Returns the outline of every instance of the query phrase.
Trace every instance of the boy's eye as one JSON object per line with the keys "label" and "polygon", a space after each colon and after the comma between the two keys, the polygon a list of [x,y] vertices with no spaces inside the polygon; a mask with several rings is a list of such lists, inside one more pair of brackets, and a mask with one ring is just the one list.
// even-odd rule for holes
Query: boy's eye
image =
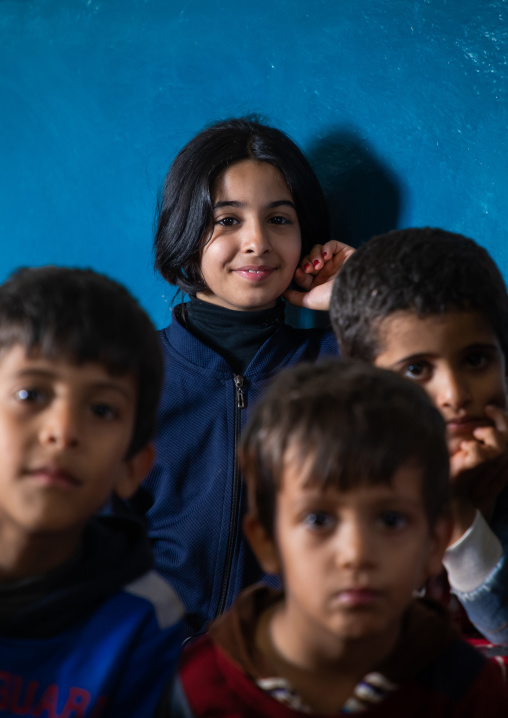
{"label": "boy's eye", "polygon": [[326,512],[322,511],[317,511],[315,512],[311,512],[305,515],[304,520],[304,524],[309,528],[313,530],[319,530],[328,529],[332,527],[334,523],[334,519],[332,515]]}
{"label": "boy's eye", "polygon": [[392,530],[400,530],[406,527],[408,523],[408,519],[406,515],[399,511],[389,510],[390,511],[385,511],[380,515],[379,520],[380,524],[385,528]]}
{"label": "boy's eye", "polygon": [[403,375],[409,377],[407,378],[420,379],[418,380],[429,378],[431,370],[429,365],[425,362],[419,361],[411,362],[404,369]]}
{"label": "boy's eye", "polygon": [[115,419],[118,413],[110,404],[98,402],[99,403],[92,404],[91,409],[92,413],[97,417],[101,419]]}
{"label": "boy's eye", "polygon": [[476,351],[469,353],[466,357],[466,363],[469,367],[477,369],[483,368],[487,365],[488,361],[487,357],[484,353]]}
{"label": "boy's eye", "polygon": [[40,389],[34,388],[24,388],[17,391],[15,395],[16,399],[21,402],[25,403],[32,403],[36,402],[41,403],[45,400],[45,394]]}

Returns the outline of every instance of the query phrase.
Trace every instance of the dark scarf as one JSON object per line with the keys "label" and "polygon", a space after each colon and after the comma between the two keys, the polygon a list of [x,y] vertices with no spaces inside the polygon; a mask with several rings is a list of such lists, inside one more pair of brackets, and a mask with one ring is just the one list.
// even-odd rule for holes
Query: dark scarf
{"label": "dark scarf", "polygon": [[242,375],[259,349],[284,321],[284,303],[280,299],[273,308],[253,311],[235,311],[200,300],[192,297],[191,301],[182,305],[182,317],[183,323],[192,334],[223,357],[229,364],[234,372]]}
{"label": "dark scarf", "polygon": [[0,637],[43,639],[59,634],[81,619],[89,616],[99,605],[125,586],[148,571],[152,565],[150,547],[143,525],[137,520],[113,516],[92,517],[84,530],[80,548],[76,555],[63,565],[42,576],[2,585],[0,589]]}

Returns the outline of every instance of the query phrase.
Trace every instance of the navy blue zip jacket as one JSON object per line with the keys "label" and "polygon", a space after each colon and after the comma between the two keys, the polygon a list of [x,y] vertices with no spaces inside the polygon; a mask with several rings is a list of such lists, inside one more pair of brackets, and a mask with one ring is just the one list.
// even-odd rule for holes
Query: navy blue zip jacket
{"label": "navy blue zip jacket", "polygon": [[229,607],[240,590],[262,578],[262,573],[243,537],[241,523],[245,510],[246,498],[236,463],[235,448],[251,408],[260,397],[264,383],[283,368],[301,361],[314,361],[321,357],[337,355],[338,351],[332,331],[313,329],[296,329],[282,323],[256,353],[243,376],[235,375],[225,359],[194,336],[178,321],[179,307],[173,311],[173,322],[160,333],[165,363],[165,377],[160,406],[156,438],[156,461],[133,505],[136,511],[146,514],[156,570],[175,588],[186,609],[190,634],[202,631],[206,624]]}

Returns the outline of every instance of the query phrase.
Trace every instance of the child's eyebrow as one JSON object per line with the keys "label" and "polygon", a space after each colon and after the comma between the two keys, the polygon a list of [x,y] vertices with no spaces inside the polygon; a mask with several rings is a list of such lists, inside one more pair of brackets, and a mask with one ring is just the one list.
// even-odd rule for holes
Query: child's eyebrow
{"label": "child's eyebrow", "polygon": [[429,352],[423,352],[412,354],[406,356],[401,358],[394,363],[394,366],[404,364],[410,361],[421,361],[430,356],[434,356],[435,352]]}
{"label": "child's eyebrow", "polygon": [[[465,353],[473,351],[492,351],[499,352],[500,350],[499,346],[494,342],[483,342],[485,343],[477,342],[478,343],[473,343],[464,347],[460,350],[461,353]],[[427,352],[423,351],[418,353],[408,355],[398,360],[393,364],[396,366],[412,361],[420,361],[430,356],[431,357],[435,355],[435,352],[429,351]]]}
{"label": "child's eyebrow", "polygon": [[390,507],[395,508],[420,508],[423,503],[423,497],[414,498],[416,497],[402,495],[398,493],[394,493],[392,496],[380,497],[374,501],[375,508],[383,510]]}
{"label": "child's eyebrow", "polygon": [[[213,206],[213,210],[219,209],[227,206],[239,208],[245,208],[247,205],[247,203],[233,200],[226,200],[217,202]],[[296,208],[293,202],[289,200],[277,200],[266,204],[267,208],[274,208],[280,206],[288,206],[296,210]]]}
{"label": "child's eyebrow", "polygon": [[477,342],[479,343],[474,343],[464,347],[463,351],[482,350],[496,351],[500,351],[500,347],[494,342]]}

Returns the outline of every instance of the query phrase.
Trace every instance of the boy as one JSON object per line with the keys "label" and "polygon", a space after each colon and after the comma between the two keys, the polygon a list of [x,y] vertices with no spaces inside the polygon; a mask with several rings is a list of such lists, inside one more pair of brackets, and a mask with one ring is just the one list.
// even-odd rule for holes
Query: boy
{"label": "boy", "polygon": [[151,571],[151,555],[143,526],[128,518],[91,517],[112,496],[131,497],[152,463],[151,437],[162,375],[162,363],[157,336],[146,314],[122,286],[89,270],[48,267],[18,271],[0,287],[0,713],[10,715],[96,718],[107,716],[144,718],[153,714],[161,691],[176,662],[181,633],[181,608],[171,588]]}
{"label": "boy", "polygon": [[502,276],[487,252],[472,240],[442,230],[425,228],[397,231],[375,238],[359,249],[342,270],[334,286],[331,310],[332,321],[343,355],[392,369],[418,383],[425,389],[445,420],[452,481],[454,531],[444,560],[450,584],[476,628],[494,644],[508,645],[508,566],[506,552],[508,544],[508,452],[508,421],[506,413],[506,359],[508,348],[508,297]]}
{"label": "boy", "polygon": [[443,420],[420,389],[390,372],[357,364],[328,361],[317,365],[302,364],[280,374],[252,415],[240,448],[240,462],[248,485],[249,511],[243,523],[247,538],[264,570],[282,575],[283,593],[259,585],[242,593],[233,608],[211,626],[210,633],[186,650],[172,691],[171,716],[276,717],[323,715],[364,711],[364,715],[379,718],[399,716],[505,716],[508,700],[498,668],[457,637],[442,606],[413,599],[413,592],[439,570],[450,527],[447,515],[448,463]]}

